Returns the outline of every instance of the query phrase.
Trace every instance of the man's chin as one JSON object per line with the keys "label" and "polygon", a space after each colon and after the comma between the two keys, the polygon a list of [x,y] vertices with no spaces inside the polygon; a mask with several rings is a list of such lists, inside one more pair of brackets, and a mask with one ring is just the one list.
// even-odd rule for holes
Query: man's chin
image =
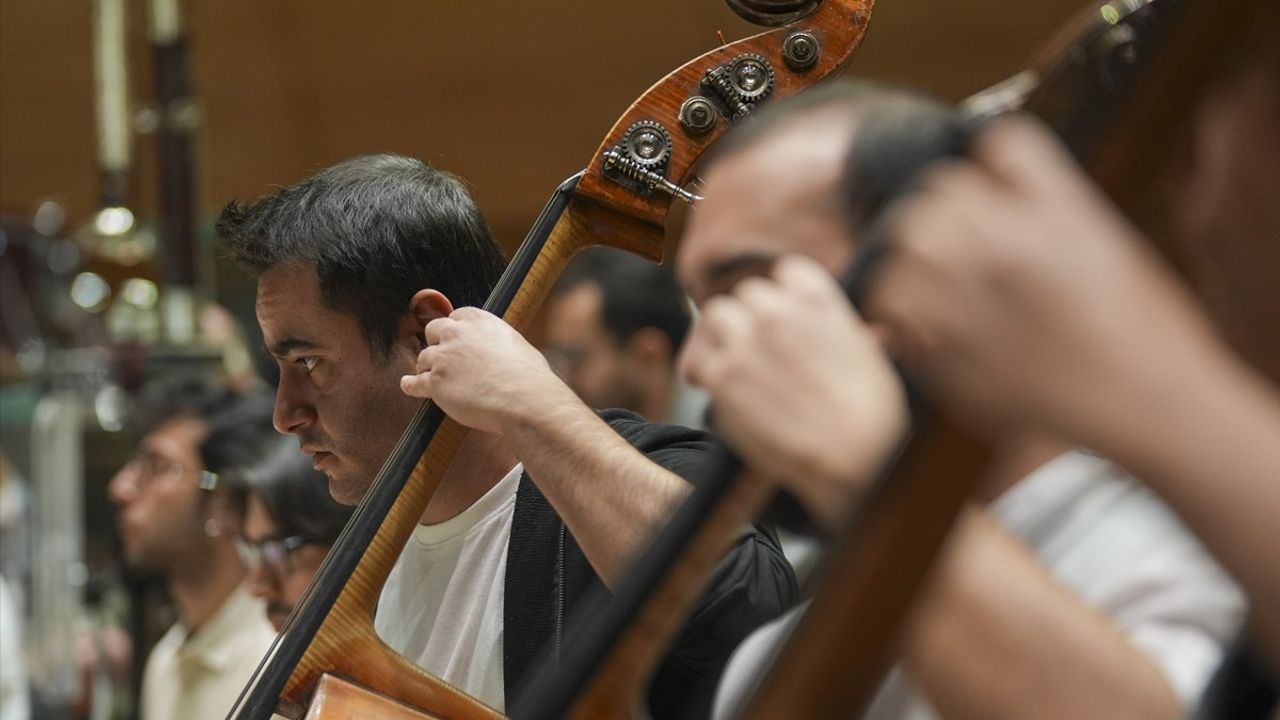
{"label": "man's chin", "polygon": [[313,469],[324,475],[328,482],[329,495],[336,501],[344,505],[354,505],[358,503],[363,493],[354,491],[355,483],[351,480],[345,463],[341,463],[336,455],[328,452],[314,454],[313,459]]}
{"label": "man's chin", "polygon": [[353,506],[358,504],[362,498],[366,488],[349,479],[330,473],[326,473],[330,496],[337,502],[344,505]]}
{"label": "man's chin", "polygon": [[155,555],[138,546],[125,546],[122,550],[122,559],[126,569],[132,575],[147,577],[164,574],[165,570],[164,564]]}

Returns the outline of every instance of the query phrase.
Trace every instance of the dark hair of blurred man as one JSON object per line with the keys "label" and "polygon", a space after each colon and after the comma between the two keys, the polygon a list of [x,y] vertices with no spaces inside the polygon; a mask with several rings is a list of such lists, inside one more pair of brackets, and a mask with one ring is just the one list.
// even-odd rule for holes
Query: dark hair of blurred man
{"label": "dark hair of blurred man", "polygon": [[331,499],[325,475],[312,468],[310,458],[301,452],[295,439],[281,437],[260,461],[244,470],[243,476],[246,498],[244,522],[238,545],[249,568],[248,586],[250,593],[266,602],[267,616],[278,631],[291,613],[354,510]]}
{"label": "dark hair of blurred man", "polygon": [[593,247],[574,260],[555,287],[546,307],[546,353],[552,366],[589,407],[619,407],[633,410],[651,421],[697,422],[697,416],[686,417],[680,406],[681,384],[675,369],[675,357],[691,322],[682,292],[669,269],[622,251]]}
{"label": "dark hair of blurred man", "polygon": [[239,509],[221,476],[252,461],[272,434],[270,398],[237,395],[203,376],[185,376],[156,383],[144,393],[143,405],[147,429],[136,454],[111,480],[107,493],[118,509],[117,521],[126,563],[135,569],[162,572],[178,619],[147,658],[140,701],[143,720],[180,717],[192,719],[223,717],[275,636],[260,605],[244,588],[245,569],[233,544],[242,523]]}

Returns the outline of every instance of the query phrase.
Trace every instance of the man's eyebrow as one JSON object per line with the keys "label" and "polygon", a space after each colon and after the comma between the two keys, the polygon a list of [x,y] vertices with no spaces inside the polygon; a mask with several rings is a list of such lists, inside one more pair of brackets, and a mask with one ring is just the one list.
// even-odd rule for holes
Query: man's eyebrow
{"label": "man's eyebrow", "polygon": [[286,356],[293,351],[304,350],[314,350],[319,348],[319,346],[309,341],[297,338],[285,338],[268,345],[264,344],[265,351],[273,357],[279,358]]}
{"label": "man's eyebrow", "polygon": [[776,259],[776,255],[765,253],[749,253],[732,257],[715,263],[709,266],[705,272],[705,280],[709,283],[713,283],[718,280],[736,276],[748,271],[756,271],[763,267],[770,267]]}

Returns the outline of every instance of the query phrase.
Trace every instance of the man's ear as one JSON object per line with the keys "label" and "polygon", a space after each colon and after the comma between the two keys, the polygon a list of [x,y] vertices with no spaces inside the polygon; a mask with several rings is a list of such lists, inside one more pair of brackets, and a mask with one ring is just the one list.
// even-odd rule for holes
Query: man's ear
{"label": "man's ear", "polygon": [[224,536],[233,537],[241,533],[243,525],[243,513],[236,505],[227,492],[215,492],[209,499],[206,508],[205,533],[211,537]]}
{"label": "man's ear", "polygon": [[426,346],[423,330],[426,324],[437,318],[449,316],[454,310],[450,300],[438,290],[430,289],[423,289],[416,292],[410,300],[408,311],[402,318],[397,340],[412,348],[414,356]]}
{"label": "man's ear", "polygon": [[657,328],[653,327],[645,327],[636,331],[627,342],[627,347],[633,355],[647,365],[668,368],[674,362],[671,344],[666,334]]}

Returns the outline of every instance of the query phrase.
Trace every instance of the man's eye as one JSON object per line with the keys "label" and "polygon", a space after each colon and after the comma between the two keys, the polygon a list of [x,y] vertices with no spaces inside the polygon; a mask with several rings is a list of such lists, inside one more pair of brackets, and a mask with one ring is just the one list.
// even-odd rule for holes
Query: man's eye
{"label": "man's eye", "polygon": [[314,370],[320,359],[313,357],[301,357],[296,362],[303,366],[308,373]]}

